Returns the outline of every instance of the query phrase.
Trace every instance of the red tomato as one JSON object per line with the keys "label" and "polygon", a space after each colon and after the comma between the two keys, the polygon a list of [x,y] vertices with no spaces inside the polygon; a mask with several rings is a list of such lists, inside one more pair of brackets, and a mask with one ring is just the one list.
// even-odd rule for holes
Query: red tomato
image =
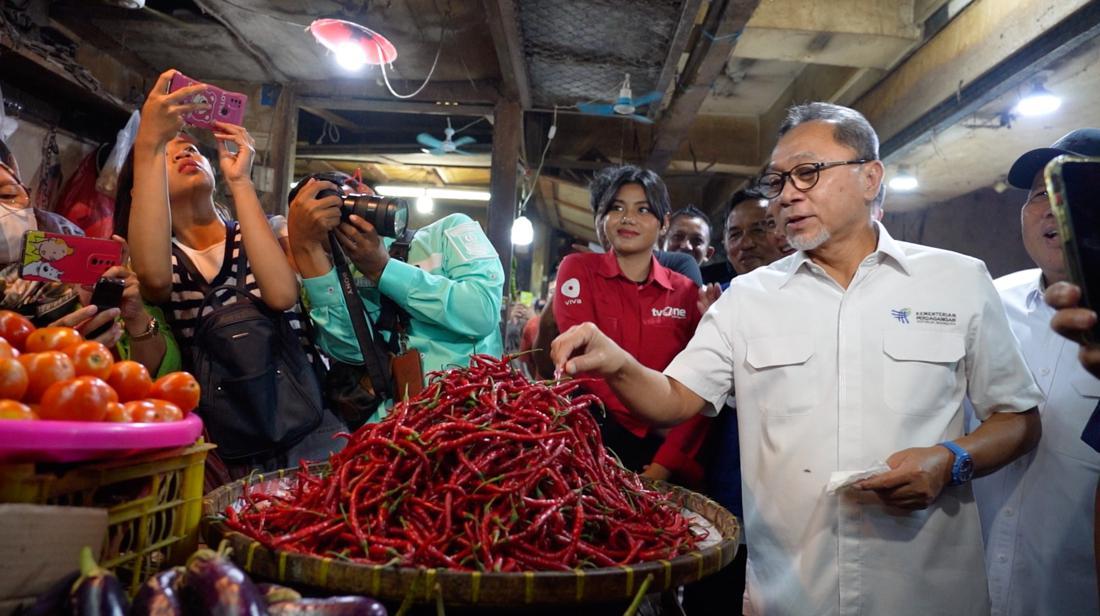
{"label": "red tomato", "polygon": [[110,402],[107,406],[107,412],[104,420],[110,422],[131,423],[133,419],[131,412],[122,404],[118,402]]}
{"label": "red tomato", "polygon": [[115,362],[111,367],[107,381],[118,394],[120,401],[125,402],[143,399],[148,395],[153,383],[148,371],[142,364],[129,360]]}
{"label": "red tomato", "polygon": [[109,376],[114,360],[112,353],[105,345],[95,341],[84,341],[66,348],[64,352],[73,360],[75,372],[79,376],[94,376],[106,380]]}
{"label": "red tomato", "polygon": [[23,365],[16,359],[10,358],[0,358],[0,398],[13,400],[17,401],[22,399],[26,392],[28,387],[28,377],[27,372]]}
{"label": "red tomato", "polygon": [[146,399],[127,402],[123,405],[132,416],[134,422],[145,423],[175,421],[182,420],[183,412],[173,403],[157,399]]}
{"label": "red tomato", "polygon": [[4,338],[0,338],[0,358],[17,358],[20,353],[13,345]]}
{"label": "red tomato", "polygon": [[57,382],[71,379],[75,377],[75,370],[71,358],[59,351],[50,351],[39,353],[27,353],[20,356],[18,360],[26,370],[28,381],[28,388],[23,398],[24,402],[33,403],[39,402],[46,389]]}
{"label": "red tomato", "polygon": [[193,410],[199,403],[201,391],[196,379],[189,372],[174,372],[163,376],[155,381],[149,394],[150,398],[165,400],[173,403],[185,414]]}
{"label": "red tomato", "polygon": [[81,376],[70,380],[55,383],[49,387],[43,395],[39,409],[39,415],[44,419],[79,421],[102,421],[107,416],[109,403],[118,401],[117,395],[104,380],[90,376]]}
{"label": "red tomato", "polygon": [[45,327],[34,330],[26,339],[25,350],[32,353],[56,350],[61,351],[71,346],[78,344],[84,340],[76,329],[68,327]]}
{"label": "red tomato", "polygon": [[0,336],[9,342],[19,350],[23,350],[26,339],[35,329],[32,323],[25,317],[17,313],[3,309],[0,313]]}
{"label": "red tomato", "polygon": [[17,401],[4,399],[6,400],[0,400],[0,420],[33,420],[38,419],[37,414],[28,406]]}

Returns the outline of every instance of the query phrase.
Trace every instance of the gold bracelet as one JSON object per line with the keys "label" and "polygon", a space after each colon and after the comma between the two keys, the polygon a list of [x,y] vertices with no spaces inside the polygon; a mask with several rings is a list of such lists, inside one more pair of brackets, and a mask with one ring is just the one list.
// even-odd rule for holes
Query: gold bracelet
{"label": "gold bracelet", "polygon": [[150,317],[150,320],[146,330],[137,335],[131,334],[130,337],[131,341],[140,341],[152,337],[158,330],[158,320],[154,317]]}

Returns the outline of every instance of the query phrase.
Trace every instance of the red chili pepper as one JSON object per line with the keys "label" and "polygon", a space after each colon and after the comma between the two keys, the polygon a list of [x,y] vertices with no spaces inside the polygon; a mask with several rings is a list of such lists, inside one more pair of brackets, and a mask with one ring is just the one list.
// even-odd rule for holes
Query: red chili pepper
{"label": "red chili pepper", "polygon": [[227,524],[270,547],[371,563],[499,571],[566,570],[577,567],[608,566],[676,556],[694,548],[696,537],[677,504],[643,485],[636,475],[624,469],[603,447],[589,406],[600,402],[589,393],[568,399],[584,381],[530,383],[510,367],[507,360],[476,354],[470,368],[429,375],[429,383],[419,396],[396,405],[385,421],[366,425],[348,436],[346,449],[330,458],[330,473],[321,476],[302,464],[293,488],[268,494],[255,487],[247,491],[240,506],[226,511]]}

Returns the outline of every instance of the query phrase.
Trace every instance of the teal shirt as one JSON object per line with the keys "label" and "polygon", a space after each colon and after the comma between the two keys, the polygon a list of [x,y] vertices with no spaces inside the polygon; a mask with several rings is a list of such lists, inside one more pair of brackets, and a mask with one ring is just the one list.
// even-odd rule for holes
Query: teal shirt
{"label": "teal shirt", "polygon": [[[464,214],[452,214],[417,231],[410,245],[407,263],[390,259],[376,285],[356,272],[356,282],[372,325],[380,314],[379,290],[410,314],[409,346],[422,352],[424,372],[468,365],[469,354],[480,353],[500,356],[504,350],[500,328],[504,273],[499,257],[478,223]],[[363,359],[334,268],[324,275],[302,280],[310,317],[316,326],[317,344],[330,356],[349,364],[363,364]]]}

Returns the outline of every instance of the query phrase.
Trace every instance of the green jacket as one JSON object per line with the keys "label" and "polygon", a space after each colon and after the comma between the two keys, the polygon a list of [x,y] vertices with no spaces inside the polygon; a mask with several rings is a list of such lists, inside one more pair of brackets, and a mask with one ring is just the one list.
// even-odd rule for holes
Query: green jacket
{"label": "green jacket", "polygon": [[[504,352],[500,328],[504,273],[499,257],[478,223],[464,214],[453,214],[416,231],[410,246],[407,263],[394,259],[389,261],[376,285],[357,272],[353,272],[372,325],[380,314],[379,291],[410,313],[409,346],[422,352],[424,372],[468,365],[469,354],[483,353],[499,356]],[[362,364],[363,360],[335,269],[324,275],[302,280],[309,314],[315,325],[317,343],[327,354],[345,363]]]}

